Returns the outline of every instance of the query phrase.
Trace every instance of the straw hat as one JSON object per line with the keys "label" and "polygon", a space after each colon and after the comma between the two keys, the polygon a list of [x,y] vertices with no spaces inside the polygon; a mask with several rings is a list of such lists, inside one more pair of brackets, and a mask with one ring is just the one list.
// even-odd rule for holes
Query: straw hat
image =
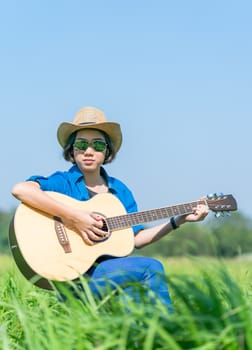
{"label": "straw hat", "polygon": [[95,129],[100,130],[106,133],[110,138],[116,152],[118,152],[122,142],[122,135],[121,131],[120,124],[113,122],[108,122],[104,113],[100,110],[96,108],[92,107],[83,107],[75,116],[73,122],[64,122],[59,125],[57,132],[57,137],[59,142],[62,147],[65,147],[69,138],[71,134],[77,131],[84,129]]}

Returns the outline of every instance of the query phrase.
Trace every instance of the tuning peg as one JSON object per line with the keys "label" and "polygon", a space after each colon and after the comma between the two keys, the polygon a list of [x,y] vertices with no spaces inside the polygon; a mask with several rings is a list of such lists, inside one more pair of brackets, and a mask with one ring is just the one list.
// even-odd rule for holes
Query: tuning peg
{"label": "tuning peg", "polygon": [[223,197],[224,196],[223,192],[221,192],[217,194],[216,193],[217,197]]}
{"label": "tuning peg", "polygon": [[221,211],[219,211],[215,213],[215,217],[218,218],[222,216],[222,217],[227,216],[231,216],[231,214],[228,210],[227,212]]}
{"label": "tuning peg", "polygon": [[212,194],[208,194],[207,197],[209,199],[215,199],[217,197],[216,193],[210,193]]}

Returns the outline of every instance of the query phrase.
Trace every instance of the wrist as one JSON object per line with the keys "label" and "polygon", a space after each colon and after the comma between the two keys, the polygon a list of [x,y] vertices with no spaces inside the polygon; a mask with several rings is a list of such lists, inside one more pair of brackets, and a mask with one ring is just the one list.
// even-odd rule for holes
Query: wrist
{"label": "wrist", "polygon": [[178,228],[178,227],[186,222],[185,217],[185,215],[181,215],[181,216],[172,217],[170,220],[170,224],[173,230],[174,229]]}
{"label": "wrist", "polygon": [[179,226],[185,223],[186,222],[185,217],[185,215],[180,215],[182,216],[177,216],[176,219],[176,224]]}
{"label": "wrist", "polygon": [[173,230],[177,229],[178,227],[179,229],[179,225],[176,221],[174,217],[171,217],[170,220],[170,224]]}

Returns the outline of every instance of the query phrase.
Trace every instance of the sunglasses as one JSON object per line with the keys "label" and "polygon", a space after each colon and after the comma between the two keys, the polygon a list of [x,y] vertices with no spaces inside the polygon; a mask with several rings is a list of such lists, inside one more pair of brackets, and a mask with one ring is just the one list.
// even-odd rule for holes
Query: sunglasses
{"label": "sunglasses", "polygon": [[107,143],[103,140],[93,140],[90,142],[86,140],[81,140],[79,141],[75,141],[73,145],[73,146],[79,150],[84,151],[86,151],[90,145],[95,151],[99,152],[103,152],[106,149],[107,145]]}

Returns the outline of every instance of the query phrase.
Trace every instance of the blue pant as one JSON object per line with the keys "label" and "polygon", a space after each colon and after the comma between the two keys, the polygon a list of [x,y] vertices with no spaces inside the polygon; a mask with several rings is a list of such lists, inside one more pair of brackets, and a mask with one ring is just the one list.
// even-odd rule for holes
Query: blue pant
{"label": "blue pant", "polygon": [[88,277],[88,284],[94,296],[98,296],[99,297],[106,293],[107,288],[114,289],[119,286],[126,292],[129,297],[136,299],[135,291],[133,291],[132,284],[136,283],[142,286],[153,299],[153,295],[162,303],[171,309],[171,301],[167,284],[165,280],[165,275],[163,265],[157,260],[152,258],[136,256],[129,256],[131,257],[113,258],[106,259],[91,267],[86,274]]}

